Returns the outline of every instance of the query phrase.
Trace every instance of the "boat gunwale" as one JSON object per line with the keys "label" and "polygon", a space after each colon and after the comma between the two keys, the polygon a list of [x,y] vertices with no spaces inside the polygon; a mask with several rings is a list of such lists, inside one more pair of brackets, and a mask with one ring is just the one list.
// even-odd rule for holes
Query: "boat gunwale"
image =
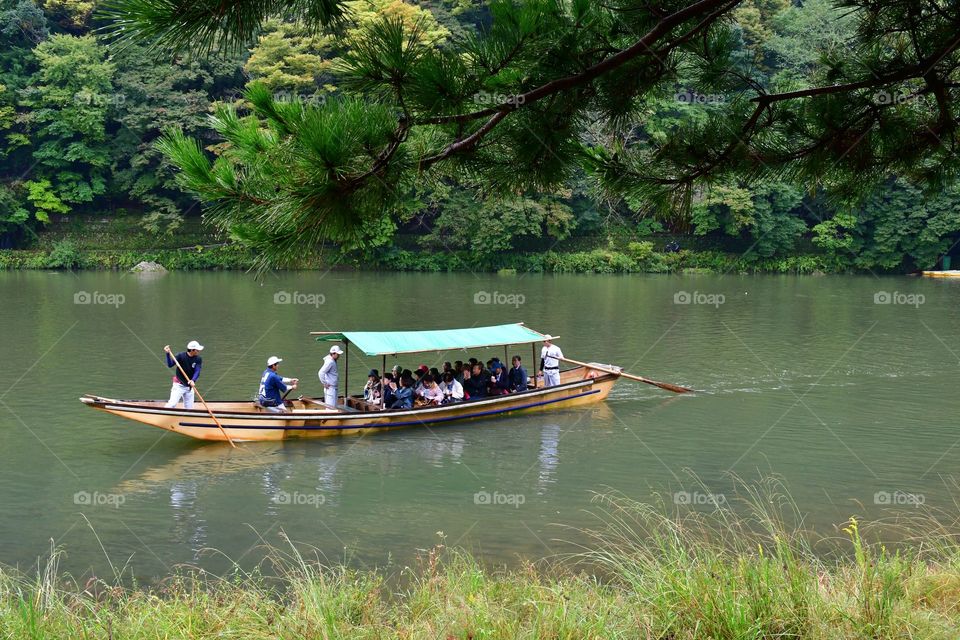
{"label": "boat gunwale", "polygon": [[[387,417],[442,413],[464,406],[496,405],[510,399],[541,395],[559,390],[570,389],[621,377],[614,373],[605,373],[592,378],[585,378],[550,387],[540,387],[521,392],[495,396],[487,396],[444,405],[382,410],[378,411],[355,411],[351,412],[322,410],[311,412],[304,411],[279,413],[223,411],[216,412],[218,418],[272,421],[327,420],[343,421],[348,420],[368,419],[373,416]],[[132,413],[140,413],[188,417],[210,416],[206,409],[200,408],[189,409],[160,407],[141,404],[136,404],[142,402],[158,402],[158,400],[121,400],[86,394],[79,399],[86,405],[110,411],[128,411]],[[249,403],[253,405],[252,400],[237,400],[235,401],[214,401],[210,404],[221,402]]]}

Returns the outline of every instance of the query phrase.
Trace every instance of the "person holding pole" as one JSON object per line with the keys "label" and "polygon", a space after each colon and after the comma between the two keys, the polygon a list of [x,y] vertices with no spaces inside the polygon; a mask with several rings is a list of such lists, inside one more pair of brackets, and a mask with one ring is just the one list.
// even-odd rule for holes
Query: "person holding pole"
{"label": "person holding pole", "polygon": [[174,407],[182,400],[185,409],[192,409],[194,404],[194,395],[195,385],[201,371],[202,359],[199,354],[204,347],[195,340],[188,342],[186,351],[173,355],[169,344],[163,347],[168,368],[176,367],[175,374],[172,379],[172,385],[169,400],[164,407],[170,408]]}
{"label": "person holding pole", "polygon": [[340,381],[340,375],[337,371],[337,361],[343,352],[339,345],[334,344],[330,349],[330,353],[323,357],[323,365],[317,373],[320,378],[320,382],[323,386],[323,402],[333,407],[337,407],[337,385]]}
{"label": "person holding pole", "polygon": [[278,365],[283,360],[278,357],[272,355],[267,361],[267,367],[262,374],[257,395],[257,404],[272,413],[284,413],[288,410],[284,403],[282,394],[291,389],[297,388],[299,379],[282,377],[277,373]]}
{"label": "person holding pole", "polygon": [[543,345],[541,353],[540,371],[544,378],[544,387],[558,386],[560,384],[559,363],[564,357],[562,352],[559,347],[553,344],[553,336],[549,335],[545,335],[543,339]]}

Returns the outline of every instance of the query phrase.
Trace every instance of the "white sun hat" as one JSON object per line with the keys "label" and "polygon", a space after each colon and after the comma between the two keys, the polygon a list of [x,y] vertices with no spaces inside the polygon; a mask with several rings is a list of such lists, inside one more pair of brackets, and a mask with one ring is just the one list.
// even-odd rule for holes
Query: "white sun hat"
{"label": "white sun hat", "polygon": [[282,359],[276,356],[270,356],[267,361],[267,365],[268,367],[278,363],[282,362]]}
{"label": "white sun hat", "polygon": [[342,354],[343,350],[337,345],[333,345],[330,349],[329,353],[334,354]]}
{"label": "white sun hat", "polygon": [[187,350],[193,350],[202,351],[204,348],[200,343],[195,340],[191,340],[187,346]]}

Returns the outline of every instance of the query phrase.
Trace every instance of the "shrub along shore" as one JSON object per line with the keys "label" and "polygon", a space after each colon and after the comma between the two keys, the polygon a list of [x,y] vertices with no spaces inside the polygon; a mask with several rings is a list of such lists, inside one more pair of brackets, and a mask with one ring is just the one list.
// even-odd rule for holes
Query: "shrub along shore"
{"label": "shrub along shore", "polygon": [[960,638],[960,548],[947,528],[924,516],[883,526],[885,532],[896,529],[900,543],[895,551],[875,540],[876,532],[851,518],[829,541],[791,530],[779,515],[771,515],[772,494],[754,490],[750,515],[735,515],[728,506],[715,513],[663,516],[663,510],[609,495],[596,501],[603,525],[586,533],[588,550],[541,565],[525,565],[509,570],[489,570],[467,552],[438,546],[422,554],[415,567],[382,572],[320,567],[294,550],[270,552],[278,579],[239,571],[222,580],[196,573],[171,577],[152,587],[123,587],[93,578],[82,583],[65,580],[57,568],[58,552],[35,579],[0,571],[0,629],[4,638],[167,638],[424,638],[668,638],[672,640],[764,638],[779,639]]}
{"label": "shrub along shore", "polygon": [[[749,254],[749,245],[723,244],[695,236],[641,237],[623,230],[610,236],[571,238],[564,242],[535,244],[490,254],[421,246],[422,236],[397,235],[389,245],[361,252],[343,252],[332,246],[320,253],[306,257],[288,268],[308,270],[344,269],[425,272],[608,273],[785,273],[806,274],[848,272],[850,268],[824,253],[815,253],[810,243],[797,248],[797,255],[765,258]],[[255,267],[255,254],[212,230],[197,219],[188,219],[171,233],[150,234],[132,219],[119,218],[98,222],[83,218],[61,223],[35,237],[29,248],[0,249],[0,270],[36,270],[59,269],[127,271],[142,261],[156,262],[168,270],[247,270]],[[676,239],[684,249],[677,252],[665,251],[667,243]]]}

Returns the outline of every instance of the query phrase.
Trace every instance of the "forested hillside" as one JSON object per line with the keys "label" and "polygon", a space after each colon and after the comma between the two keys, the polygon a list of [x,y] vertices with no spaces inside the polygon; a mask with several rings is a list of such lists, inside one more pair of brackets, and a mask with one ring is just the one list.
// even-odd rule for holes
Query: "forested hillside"
{"label": "forested hillside", "polygon": [[[229,233],[195,223],[204,210],[192,194],[182,192],[156,143],[166,129],[200,139],[210,158],[230,151],[209,120],[217,104],[233,104],[240,118],[224,127],[257,126],[243,117],[257,91],[279,102],[328,103],[365,90],[341,79],[345,56],[363,43],[362,34],[386,14],[415,27],[418,39],[440,49],[490,27],[492,16],[486,1],[446,1],[354,0],[348,3],[350,22],[336,35],[315,32],[280,16],[268,23],[251,48],[213,56],[164,55],[146,45],[126,42],[120,47],[98,29],[107,21],[93,0],[0,0],[0,248],[26,249],[43,245],[44,234],[68,221],[74,230],[116,219],[123,234],[141,236],[143,246],[244,242],[242,229]],[[561,188],[547,192],[531,188],[503,194],[462,178],[403,183],[397,207],[366,225],[361,238],[331,247],[331,259],[346,263],[413,269],[502,268],[572,271],[666,271],[684,267],[902,271],[934,267],[960,233],[960,190],[952,186],[925,187],[894,174],[865,198],[838,199],[799,178],[725,179],[705,182],[673,209],[655,206],[641,195],[615,194],[604,187],[602,177],[582,168]],[[749,0],[733,12],[736,69],[769,86],[786,86],[811,74],[830,50],[843,49],[856,28],[849,14],[830,0]],[[686,78],[681,67],[672,94],[646,98],[628,125],[633,143],[662,142],[709,118],[729,97],[701,90],[693,72]],[[588,146],[612,134],[604,127],[586,122],[578,137]],[[58,247],[67,258],[44,266],[79,266],[73,246]],[[904,99],[878,91],[875,99],[880,106]],[[497,104],[505,97],[492,92],[475,100]],[[678,242],[681,252],[663,252],[670,241]],[[189,227],[192,239],[170,240]],[[726,251],[736,259],[717,258]]]}

